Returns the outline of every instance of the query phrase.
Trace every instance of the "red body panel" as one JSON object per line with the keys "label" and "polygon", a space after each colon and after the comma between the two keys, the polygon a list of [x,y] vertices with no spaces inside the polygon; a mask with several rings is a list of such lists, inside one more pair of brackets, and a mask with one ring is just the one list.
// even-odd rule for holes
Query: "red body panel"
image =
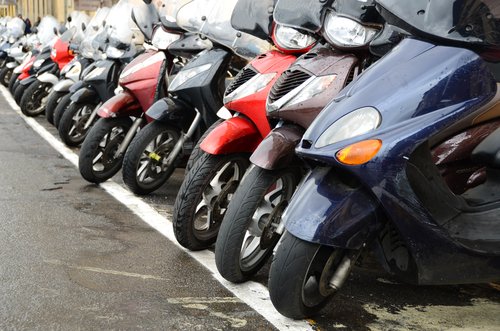
{"label": "red body panel", "polygon": [[61,70],[62,70],[64,66],[68,64],[74,57],[74,56],[73,52],[70,52],[69,47],[69,43],[63,41],[59,38],[58,38],[54,45],[52,50],[51,53],[51,58],[58,66],[60,71]]}
{"label": "red body panel", "polygon": [[19,75],[17,79],[20,80],[22,80],[30,76],[29,71],[31,68],[34,62],[35,62],[36,56],[32,56],[31,58],[22,69],[22,71],[20,75]]}
{"label": "red body panel", "polygon": [[238,152],[253,152],[265,136],[270,132],[270,128],[266,113],[266,102],[269,91],[282,72],[286,70],[296,60],[296,56],[283,54],[277,51],[271,51],[256,58],[249,64],[261,74],[270,73],[275,73],[274,78],[269,82],[265,88],[251,95],[229,102],[225,105],[228,109],[245,115],[245,118],[241,117],[234,117],[222,123],[216,128],[205,138],[200,147],[204,151],[211,154],[222,154]]}
{"label": "red body panel", "polygon": [[98,115],[103,118],[114,117],[116,113],[120,112],[122,115],[133,116],[140,116],[142,112],[140,108],[140,105],[136,98],[130,93],[127,91],[123,91],[108,100],[100,107],[98,111]]}
{"label": "red body panel", "polygon": [[253,152],[262,140],[262,138],[254,123],[243,117],[233,117],[219,124],[203,141],[200,146],[201,149],[206,152],[213,155],[234,153],[241,152]]}
{"label": "red body panel", "polygon": [[165,53],[151,50],[139,56],[127,65],[120,76],[119,84],[136,98],[145,112],[152,104],[153,104],[157,86],[160,79],[161,69],[165,62],[166,58]]}

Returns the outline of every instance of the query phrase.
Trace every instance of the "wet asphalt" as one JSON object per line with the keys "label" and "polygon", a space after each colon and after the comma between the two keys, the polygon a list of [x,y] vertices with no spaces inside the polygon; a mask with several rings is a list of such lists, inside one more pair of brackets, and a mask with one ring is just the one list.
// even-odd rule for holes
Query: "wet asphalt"
{"label": "wet asphalt", "polygon": [[[95,185],[88,184],[80,176],[77,169],[34,132],[10,107],[0,94],[0,330],[144,329],[181,330],[273,330],[271,324],[218,283],[205,268],[134,215],[124,206]],[[386,274],[376,265],[367,262],[364,268],[356,268],[341,292],[316,319],[308,321],[315,330],[449,330],[453,329],[500,330],[500,286],[493,284],[418,287],[400,283]],[[162,214],[168,217],[183,176],[183,169],[178,169],[167,185],[144,199]],[[269,264],[256,275],[256,281],[266,284]],[[36,120],[57,137],[56,131],[41,116]],[[121,183],[119,173],[113,180]]]}

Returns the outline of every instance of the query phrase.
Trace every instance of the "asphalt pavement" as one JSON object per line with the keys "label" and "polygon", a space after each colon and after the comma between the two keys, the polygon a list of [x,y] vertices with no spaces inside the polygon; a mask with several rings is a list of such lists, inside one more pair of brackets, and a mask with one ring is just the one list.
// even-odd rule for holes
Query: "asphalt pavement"
{"label": "asphalt pavement", "polygon": [[[271,318],[276,312],[263,316],[257,312],[260,298],[256,298],[254,306],[242,292],[252,296],[251,284],[244,284],[231,291],[223,284],[198,260],[166,238],[101,187],[84,182],[74,166],[35,132],[9,105],[0,93],[0,330],[152,329],[171,330],[243,330],[302,329],[287,320],[277,323]],[[339,296],[316,319],[302,322],[303,330],[500,330],[500,285],[484,284],[456,286],[413,286],[397,282],[376,266],[368,263],[368,267],[355,269]],[[177,190],[182,182],[183,170],[179,168],[167,185],[143,200],[168,221]],[[256,276],[257,285],[266,285],[268,266]],[[56,137],[56,131],[41,117],[35,120]],[[122,186],[119,174],[112,180]]]}

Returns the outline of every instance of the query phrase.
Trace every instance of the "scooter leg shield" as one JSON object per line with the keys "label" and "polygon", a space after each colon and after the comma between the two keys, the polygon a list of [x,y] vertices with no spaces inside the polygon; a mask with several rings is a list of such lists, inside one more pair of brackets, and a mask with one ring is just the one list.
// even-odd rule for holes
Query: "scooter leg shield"
{"label": "scooter leg shield", "polygon": [[360,184],[356,185],[349,175],[339,174],[338,170],[328,167],[317,167],[309,173],[292,198],[289,205],[284,214],[282,219],[288,232],[303,240],[323,245],[353,249],[360,249],[363,245],[378,228],[381,223],[380,219],[379,204]]}
{"label": "scooter leg shield", "polygon": [[207,153],[215,155],[224,154],[246,152],[250,153],[254,151],[262,140],[262,138],[258,130],[254,124],[248,120],[242,117],[233,117],[223,122],[210,132],[200,145],[200,148]]}
{"label": "scooter leg shield", "polygon": [[49,83],[53,85],[57,84],[59,82],[59,78],[55,75],[51,73],[47,72],[45,72],[37,77],[38,80],[44,83]]}
{"label": "scooter leg shield", "polygon": [[250,161],[261,168],[269,170],[273,170],[289,166],[296,159],[295,148],[305,132],[303,128],[296,126],[287,125],[272,130],[264,139],[250,157]]}
{"label": "scooter leg shield", "polygon": [[184,103],[180,99],[162,98],[154,103],[151,107],[147,110],[146,115],[150,118],[157,121],[168,123],[180,128],[185,132],[187,132],[191,125],[197,114],[197,113],[193,107]]}
{"label": "scooter leg shield", "polygon": [[140,105],[137,99],[131,94],[128,92],[124,91],[107,100],[98,110],[98,115],[103,118],[116,117],[117,113],[122,111],[126,111],[133,110],[135,114],[126,114],[129,115],[136,116],[140,116],[140,113],[135,113],[136,109],[140,109]]}

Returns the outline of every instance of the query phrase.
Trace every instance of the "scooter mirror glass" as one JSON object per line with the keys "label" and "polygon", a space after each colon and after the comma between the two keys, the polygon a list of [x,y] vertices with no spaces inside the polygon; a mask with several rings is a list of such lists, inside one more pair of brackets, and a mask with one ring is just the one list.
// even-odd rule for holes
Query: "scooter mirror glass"
{"label": "scooter mirror glass", "polygon": [[278,24],[286,26],[304,30],[315,33],[321,29],[322,25],[322,14],[323,8],[331,1],[305,0],[278,0],[274,10],[274,21]]}
{"label": "scooter mirror glass", "polygon": [[25,24],[23,20],[17,17],[15,17],[8,21],[7,26],[6,24],[7,34],[10,36],[17,38],[21,37],[24,33],[25,28]]}
{"label": "scooter mirror glass", "polygon": [[194,0],[184,6],[178,11],[177,18],[177,24],[184,29],[195,33],[199,33],[211,40],[222,45],[232,49],[235,53],[244,58],[251,59],[271,49],[271,44],[263,40],[242,32],[235,30],[230,23],[232,12],[238,0]]}
{"label": "scooter mirror glass", "polygon": [[144,36],[145,40],[150,41],[152,40],[154,28],[160,20],[158,12],[156,8],[153,4],[146,4],[143,2],[141,2],[132,8],[132,18],[135,23]]}
{"label": "scooter mirror glass", "polygon": [[276,0],[261,0],[257,1],[253,0],[238,0],[231,17],[231,25],[235,29],[265,40],[269,38],[273,21],[273,11]]}
{"label": "scooter mirror glass", "polygon": [[413,34],[458,42],[500,47],[500,2],[496,0],[457,0],[453,1],[433,0],[414,0],[410,1],[388,0],[376,0],[382,8],[382,14],[389,23],[409,30]]}

